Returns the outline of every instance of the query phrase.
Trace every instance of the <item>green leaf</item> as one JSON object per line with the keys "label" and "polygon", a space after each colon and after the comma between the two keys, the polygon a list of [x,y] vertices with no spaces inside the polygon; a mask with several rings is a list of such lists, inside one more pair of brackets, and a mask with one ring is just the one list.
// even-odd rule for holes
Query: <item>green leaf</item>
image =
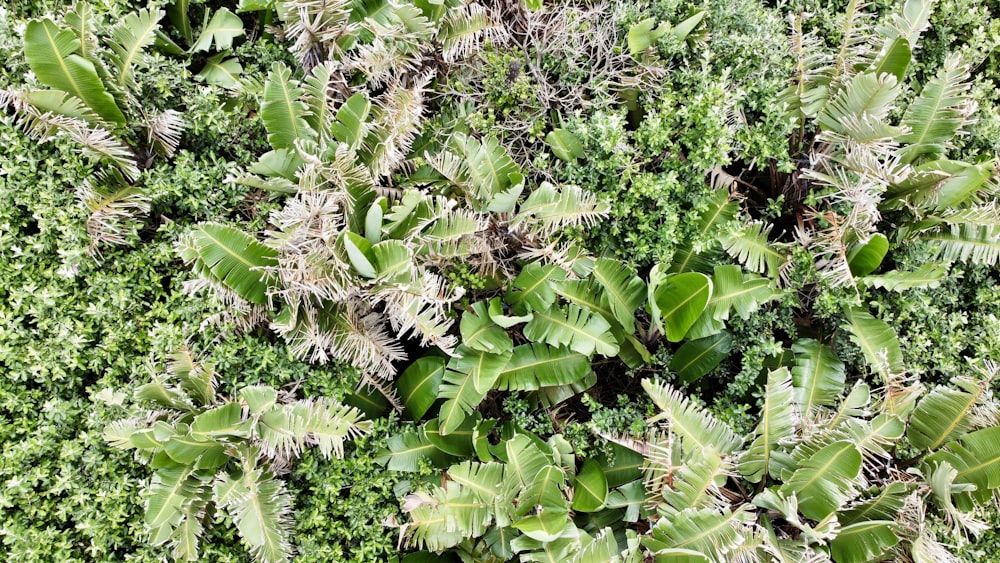
{"label": "green leaf", "polygon": [[890,291],[901,292],[917,288],[937,288],[947,273],[944,267],[934,262],[927,262],[915,271],[902,271],[894,270],[878,276],[867,276],[857,280],[865,286],[885,289]]}
{"label": "green leaf", "polygon": [[816,406],[835,406],[844,389],[845,379],[845,367],[831,348],[813,339],[799,339],[792,345],[795,364],[791,371],[795,401],[803,415],[808,415]]}
{"label": "green leaf", "polygon": [[272,66],[264,87],[263,97],[260,114],[268,133],[268,141],[274,149],[286,149],[295,150],[295,140],[315,140],[316,132],[311,129],[305,119],[309,107],[299,99],[305,91],[298,87],[298,82],[291,80],[291,72],[285,65],[276,62]]}
{"label": "green leaf", "polygon": [[771,281],[754,274],[745,274],[739,266],[731,265],[715,266],[712,277],[712,296],[707,305],[706,314],[710,313],[715,320],[724,321],[729,319],[730,310],[734,310],[742,319],[747,320],[760,306],[779,294],[771,286]]}
{"label": "green leaf", "polygon": [[547,343],[556,346],[563,346],[588,356],[596,352],[609,357],[616,355],[619,349],[617,342],[610,331],[611,325],[601,316],[571,304],[567,308],[565,313],[556,306],[543,311],[536,310],[532,319],[524,326],[524,336],[530,340]]}
{"label": "green leaf", "polygon": [[365,238],[373,245],[377,244],[381,241],[383,215],[385,210],[383,206],[387,203],[385,198],[378,198],[369,208],[366,214],[365,223]]}
{"label": "green leaf", "polygon": [[508,363],[500,373],[496,387],[502,390],[514,390],[531,391],[546,387],[572,384],[584,378],[590,372],[590,361],[586,356],[562,347],[552,347],[539,343],[533,343],[515,347]]}
{"label": "green leaf", "polygon": [[601,466],[608,481],[609,488],[616,488],[640,478],[645,459],[641,453],[611,442],[608,446],[613,454],[610,458],[603,452],[595,459]]}
{"label": "green leaf", "polygon": [[895,521],[875,520],[848,525],[841,529],[837,535],[830,543],[832,560],[838,563],[866,563],[870,561],[882,560],[888,553],[889,549],[899,543],[900,539],[894,532]]}
{"label": "green leaf", "polygon": [[654,321],[670,342],[680,342],[705,309],[712,293],[712,284],[710,279],[702,273],[690,272],[681,274],[671,274],[665,277],[662,283],[657,286],[649,285],[652,292],[651,301],[655,301],[659,316],[654,315]]}
{"label": "green leaf", "polygon": [[260,156],[257,162],[252,165],[249,169],[251,173],[264,175],[264,176],[284,178],[291,181],[297,181],[297,173],[302,163],[302,159],[294,149],[276,149],[268,152]]}
{"label": "green leaf", "polygon": [[850,309],[845,312],[848,323],[841,326],[851,334],[851,338],[861,349],[871,369],[886,378],[893,374],[901,374],[905,372],[905,368],[899,342],[895,332],[891,327],[868,313],[855,309]]}
{"label": "green leaf", "polygon": [[526,536],[541,542],[552,542],[558,539],[569,522],[568,510],[545,509],[536,514],[522,518],[513,523],[513,527],[519,530]]}
{"label": "green leaf", "polygon": [[644,379],[641,384],[662,413],[650,419],[650,423],[665,419],[669,421],[671,431],[681,437],[684,452],[698,452],[708,447],[712,447],[721,454],[730,454],[742,443],[742,439],[727,426],[716,419],[707,411],[694,404],[686,395],[666,384],[648,379]]}
{"label": "green leaf", "polygon": [[244,428],[242,414],[242,409],[239,403],[233,402],[203,412],[195,417],[191,425],[191,433],[195,438],[203,439],[229,435],[248,437],[249,433]]}
{"label": "green leaf", "polygon": [[938,256],[946,260],[956,260],[992,266],[1000,262],[1000,227],[994,227],[986,225],[966,225],[954,225],[950,232],[945,231],[937,232],[919,237],[924,240],[938,243]]}
{"label": "green leaf", "polygon": [[656,18],[647,18],[636,24],[630,26],[627,37],[628,44],[631,55],[635,56],[649,48],[655,42],[671,30],[670,22],[662,22],[656,27]]}
{"label": "green leaf", "polygon": [[471,349],[493,353],[498,353],[513,348],[513,342],[504,329],[493,322],[487,310],[487,303],[481,301],[475,303],[463,313],[460,324],[460,329],[463,344]]}
{"label": "green leaf", "polygon": [[868,242],[863,244],[857,243],[851,247],[847,257],[849,267],[853,275],[857,277],[866,276],[876,270],[879,266],[887,253],[889,249],[889,243],[887,238],[880,233],[875,233]]}
{"label": "green leaf", "polygon": [[583,464],[577,476],[573,487],[574,493],[572,509],[579,512],[595,512],[603,508],[608,492],[608,486],[607,479],[600,465],[592,459],[587,459]]}
{"label": "green leaf", "polygon": [[795,405],[793,398],[792,378],[786,367],[769,372],[765,393],[765,402],[760,414],[760,419],[755,431],[755,438],[740,459],[739,471],[752,483],[758,483],[771,472],[772,452],[778,448],[779,443],[792,435],[796,420]]}
{"label": "green leaf", "polygon": [[591,275],[605,290],[604,295],[616,320],[621,323],[627,333],[635,332],[635,323],[634,312],[644,304],[646,292],[646,286],[630,267],[617,260],[602,257],[597,260]]}
{"label": "green leaf", "polygon": [[193,466],[184,465],[160,469],[155,472],[148,490],[144,519],[148,529],[155,529],[169,523],[175,525],[180,521],[180,511],[184,503],[188,502],[196,491],[193,487],[199,483],[193,476]]}
{"label": "green leaf", "polygon": [[935,450],[947,441],[958,437],[972,427],[973,410],[989,387],[989,379],[977,383],[970,383],[960,390],[939,386],[921,398],[912,414],[907,430],[907,438],[914,447],[920,450]]}
{"label": "green leaf", "polygon": [[217,85],[227,89],[236,90],[241,87],[239,77],[243,69],[237,57],[226,58],[230,53],[224,52],[215,55],[206,59],[205,65],[202,69],[196,76],[207,83]]}
{"label": "green leaf", "polygon": [[583,146],[577,137],[565,129],[555,129],[546,135],[545,140],[555,156],[567,162],[575,162],[576,160],[585,156]]}
{"label": "green leaf", "polygon": [[260,385],[244,387],[238,394],[240,401],[245,402],[251,416],[259,415],[274,406],[277,402],[278,395],[276,390],[272,387]]}
{"label": "green leaf", "polygon": [[959,54],[955,53],[947,58],[935,77],[928,81],[917,98],[908,106],[901,123],[910,130],[897,139],[904,146],[899,152],[902,164],[910,163],[922,157],[933,158],[945,152],[950,146],[951,141],[965,122],[964,107],[969,98],[968,89],[969,73]]}
{"label": "green leaf", "polygon": [[398,392],[405,408],[406,414],[413,420],[420,420],[435,401],[445,372],[445,359],[432,356],[425,356],[414,361],[404,372],[396,384]]}
{"label": "green leaf", "polygon": [[818,121],[823,130],[849,134],[852,122],[864,118],[877,122],[884,121],[889,111],[900,91],[899,82],[893,74],[876,75],[871,73],[861,73],[854,76],[830,103],[818,114]]}
{"label": "green leaf", "polygon": [[530,313],[520,316],[504,315],[502,304],[499,298],[491,298],[488,304],[488,313],[491,320],[498,325],[506,329],[508,329],[518,324],[530,321],[534,316]]}
{"label": "green leaf", "polygon": [[214,441],[206,441],[200,440],[189,434],[185,435],[176,435],[170,438],[164,445],[164,450],[170,458],[178,463],[187,465],[192,464],[204,455],[215,455],[224,451],[223,446]]}
{"label": "green leaf", "polygon": [[195,270],[200,274],[222,284],[248,301],[261,305],[267,304],[267,291],[274,281],[261,269],[277,265],[277,252],[237,229],[216,223],[202,223],[191,231],[190,251],[181,250],[183,258],[188,261],[195,260]]}
{"label": "green leaf", "polygon": [[346,100],[337,111],[336,120],[331,126],[331,131],[336,139],[352,148],[357,148],[364,136],[366,120],[370,112],[371,104],[367,96],[363,93],[356,93]]}
{"label": "green leaf", "polygon": [[786,496],[795,493],[799,502],[799,511],[806,517],[819,522],[839,509],[851,497],[862,463],[862,455],[854,445],[847,441],[838,441],[822,448],[801,462],[799,467],[779,490]]}
{"label": "green leaf", "polygon": [[926,463],[933,464],[948,462],[957,472],[954,479],[955,484],[970,484],[975,486],[975,490],[970,493],[960,493],[964,495],[970,495],[978,503],[982,504],[988,502],[993,498],[995,490],[1000,486],[1000,427],[991,427],[967,434],[960,439],[947,444],[945,450],[939,451],[926,458]]}
{"label": "green leaf", "polygon": [[907,38],[899,37],[894,39],[887,41],[885,46],[871,67],[870,71],[877,76],[881,74],[889,74],[895,77],[901,83],[912,58],[910,44]]}
{"label": "green leaf", "polygon": [[720,237],[720,241],[728,254],[752,271],[758,273],[766,273],[772,279],[777,279],[780,269],[786,258],[769,243],[769,237],[772,226],[756,220],[731,233],[727,233]]}
{"label": "green leaf", "polygon": [[72,31],[58,28],[50,19],[28,21],[24,34],[24,54],[29,66],[40,82],[52,88],[66,92],[78,98],[105,121],[113,124],[124,125],[126,121],[124,116],[101,80],[93,63],[76,54],[81,48],[81,42]]}
{"label": "green leaf", "polygon": [[96,49],[96,42],[93,37],[94,14],[93,9],[88,2],[82,1],[76,1],[72,10],[67,13],[64,19],[64,23],[69,26],[76,36],[80,43],[79,48],[75,52],[84,58],[89,58],[94,56]]}
{"label": "green leaf", "polygon": [[708,10],[699,10],[691,16],[682,21],[675,26],[672,31],[673,35],[680,41],[685,41],[688,37],[702,22],[708,13]]}
{"label": "green leaf", "polygon": [[371,279],[376,278],[378,274],[372,262],[374,257],[372,250],[372,245],[364,238],[350,231],[344,231],[342,240],[349,259],[352,266],[361,276]]}
{"label": "green leaf", "polygon": [[872,496],[854,502],[847,508],[839,512],[838,519],[841,525],[845,526],[861,522],[876,520],[893,520],[898,517],[905,504],[906,498],[910,492],[908,486],[901,482],[893,482],[880,489]]}
{"label": "green leaf", "polygon": [[[647,539],[646,544],[654,553],[657,561],[700,561],[695,554],[691,554],[688,550],[707,555],[710,561],[726,561],[725,554],[732,550],[743,541],[742,526],[738,524],[738,517],[741,511],[733,513],[728,510],[720,511],[712,509],[691,509],[660,519],[651,531],[651,537]],[[671,558],[659,559],[663,553],[674,553],[685,557],[680,559]]]}
{"label": "green leaf", "polygon": [[112,77],[115,85],[120,88],[128,87],[134,89],[135,85],[134,76],[134,67],[138,64],[144,64],[144,49],[155,41],[159,20],[164,16],[162,11],[153,12],[147,9],[143,9],[135,12],[127,14],[122,21],[112,28],[108,44],[112,52],[111,59],[115,67],[116,74]]}
{"label": "green leaf", "polygon": [[[466,417],[461,425],[446,435],[441,434],[438,420],[430,420],[424,424],[424,431],[428,441],[441,451],[459,458],[469,458],[474,452],[474,446],[473,439],[476,427],[480,422],[477,413],[473,416]],[[455,475],[449,469],[451,478],[455,479]]]}
{"label": "green leaf", "polygon": [[707,207],[700,213],[695,233],[687,240],[677,247],[668,271],[672,273],[683,273],[690,270],[702,271],[701,264],[705,260],[699,260],[698,255],[694,250],[694,242],[700,243],[711,234],[715,233],[735,216],[739,209],[739,205],[731,198],[728,188],[722,187],[714,192],[709,200],[705,202]]}
{"label": "green leaf", "polygon": [[438,449],[428,440],[424,432],[422,428],[416,432],[407,432],[391,436],[387,443],[387,449],[379,458],[391,471],[414,472],[420,471],[421,462],[425,461],[433,467],[440,468],[446,467],[456,458]]}
{"label": "green leaf", "polygon": [[567,509],[569,504],[563,493],[566,477],[563,471],[555,465],[547,464],[538,470],[531,482],[525,487],[517,497],[515,515],[520,516],[540,510],[538,509],[563,512]]}
{"label": "green leaf", "polygon": [[245,491],[235,495],[225,504],[225,508],[239,531],[242,541],[256,560],[268,563],[288,561],[293,553],[290,541],[291,533],[291,521],[289,517],[292,507],[292,501],[283,481],[264,477],[257,471],[244,474]]}
{"label": "green leaf", "polygon": [[530,310],[545,310],[555,302],[555,293],[550,282],[565,279],[567,273],[556,265],[548,265],[544,266],[535,262],[531,262],[523,268],[513,282],[513,287],[509,289],[505,297],[505,302],[509,304],[518,315],[523,314]]}
{"label": "green leaf", "polygon": [[482,351],[477,351],[461,345],[456,351],[456,357],[450,359],[439,390],[439,397],[447,399],[441,408],[439,416],[441,434],[446,435],[459,427],[466,417],[482,400],[498,379],[500,372],[510,359],[512,352],[509,348],[500,354],[492,354]]}
{"label": "green leaf", "polygon": [[692,383],[710,372],[724,359],[728,356],[732,345],[732,335],[727,332],[721,332],[715,335],[687,342],[679,348],[672,358],[669,369],[679,374],[682,384],[686,385]]}
{"label": "green leaf", "polygon": [[235,38],[245,35],[242,20],[226,8],[221,8],[215,12],[211,19],[202,31],[197,41],[191,48],[192,53],[210,50],[213,40],[217,51],[223,51],[231,49]]}

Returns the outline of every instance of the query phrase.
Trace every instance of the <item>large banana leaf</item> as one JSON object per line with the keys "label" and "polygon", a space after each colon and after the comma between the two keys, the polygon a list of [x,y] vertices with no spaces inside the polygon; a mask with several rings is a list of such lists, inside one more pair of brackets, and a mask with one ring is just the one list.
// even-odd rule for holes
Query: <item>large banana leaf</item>
{"label": "large banana leaf", "polygon": [[679,342],[687,333],[705,309],[712,294],[712,284],[710,278],[698,272],[690,272],[679,274],[669,274],[658,284],[650,283],[650,303],[654,321],[670,342]]}
{"label": "large banana leaf", "polygon": [[905,370],[902,353],[896,333],[890,326],[866,312],[856,309],[850,309],[844,312],[849,322],[841,326],[851,334],[851,338],[861,349],[871,369],[886,378],[893,374],[903,374]]}
{"label": "large banana leaf", "polygon": [[[727,510],[721,512],[709,509],[689,509],[660,520],[644,543],[653,553],[655,558],[660,553],[667,550],[689,550],[707,555],[706,560],[721,561],[727,560],[725,554],[744,542],[744,528],[739,519],[740,511],[733,513]],[[676,559],[665,559],[669,561],[683,561]]]}
{"label": "large banana leaf", "polygon": [[438,391],[445,372],[445,359],[437,357],[428,356],[417,359],[404,371],[397,383],[397,390],[405,407],[406,414],[413,420],[420,420],[437,398]]}
{"label": "large banana leaf", "polygon": [[752,272],[765,273],[772,279],[778,279],[781,265],[785,262],[785,256],[769,243],[769,237],[772,226],[759,221],[752,222],[733,232],[724,234],[720,240],[726,252]]}
{"label": "large banana leaf", "polygon": [[849,525],[842,528],[834,539],[830,542],[831,556],[836,563],[865,563],[882,560],[888,554],[888,550],[901,541],[895,532],[896,525],[894,520],[872,520]]}
{"label": "large banana leaf", "polygon": [[475,303],[463,313],[460,324],[460,328],[463,344],[475,350],[493,353],[499,353],[513,347],[513,342],[504,329],[492,321],[487,309],[487,302],[480,301]]}
{"label": "large banana leaf", "polygon": [[960,436],[972,426],[973,409],[982,398],[989,386],[989,381],[984,381],[979,385],[968,385],[966,389],[955,389],[939,386],[923,397],[919,402],[911,417],[907,430],[907,437],[913,446],[922,450],[934,450],[946,442]]}
{"label": "large banana leaf", "polygon": [[622,324],[626,332],[631,333],[635,331],[635,323],[634,312],[643,305],[646,292],[645,285],[632,269],[623,263],[609,258],[599,258],[596,263],[591,275],[604,289],[604,293],[615,319]]}
{"label": "large banana leaf", "polygon": [[899,80],[892,74],[861,73],[854,76],[818,116],[819,125],[825,130],[848,134],[852,122],[862,121],[883,122],[900,91]]}
{"label": "large banana leaf", "polygon": [[141,64],[144,58],[143,50],[155,41],[159,21],[165,14],[161,11],[151,11],[147,9],[143,9],[136,12],[130,13],[111,30],[111,38],[108,43],[113,53],[111,59],[115,66],[114,83],[119,88],[135,86],[133,74],[133,69],[136,64]]}
{"label": "large banana leaf", "polygon": [[973,504],[968,502],[967,497],[971,496],[979,504],[988,502],[993,496],[995,491],[1000,485],[1000,427],[991,427],[967,434],[957,441],[949,442],[945,449],[930,456],[925,460],[926,464],[939,464],[947,461],[957,472],[954,478],[954,483],[975,485],[975,490],[970,493],[959,493],[956,498],[957,504],[965,510],[973,508]]}
{"label": "large banana leaf", "polygon": [[603,470],[595,460],[587,459],[583,464],[575,480],[573,488],[574,492],[572,507],[576,512],[595,512],[603,507],[608,493],[608,482]]}
{"label": "large banana leaf", "polygon": [[268,133],[268,140],[274,149],[294,149],[296,140],[315,140],[316,135],[305,119],[309,107],[299,99],[304,92],[291,77],[291,71],[282,63],[274,63],[265,83],[260,113]]}
{"label": "large banana leaf", "polygon": [[837,441],[820,449],[801,462],[799,467],[779,490],[786,497],[794,494],[798,499],[799,511],[808,518],[819,522],[838,509],[853,496],[863,457],[855,445],[847,441]]}
{"label": "large banana leaf", "polygon": [[812,339],[799,339],[792,346],[795,364],[791,371],[796,403],[804,416],[808,416],[815,406],[834,406],[844,389],[845,377],[845,367],[830,347]]}
{"label": "large banana leaf", "polygon": [[958,260],[988,265],[992,266],[1000,262],[1000,228],[987,225],[954,225],[950,231],[942,231],[921,236],[921,239],[938,243],[938,256],[946,260]]}
{"label": "large banana leaf", "polygon": [[273,282],[270,276],[262,270],[277,264],[277,252],[237,229],[216,223],[202,223],[190,232],[190,246],[181,250],[185,260],[195,260],[195,268],[200,274],[220,283],[252,303],[263,305],[267,303],[267,291]]}
{"label": "large banana leaf", "polygon": [[705,210],[699,215],[697,229],[690,239],[679,246],[674,255],[668,271],[672,273],[683,273],[691,270],[708,272],[708,268],[703,268],[705,260],[699,260],[698,255],[694,250],[694,242],[700,242],[712,232],[728,222],[735,216],[739,209],[738,203],[731,198],[728,188],[723,187],[716,190],[708,202]]}
{"label": "large banana leaf", "polygon": [[[335,120],[330,127],[331,132],[338,141],[345,143],[351,148],[357,148],[364,137],[366,120],[371,108],[371,104],[367,96],[363,93],[357,93],[346,100],[337,111]],[[315,115],[315,108],[312,115],[306,118],[321,123]]]}
{"label": "large banana leaf", "polygon": [[545,387],[572,384],[584,378],[590,370],[590,362],[587,356],[562,347],[553,347],[540,343],[533,343],[515,347],[508,363],[500,373],[496,387],[505,390],[533,391]]}
{"label": "large banana leaf", "polygon": [[446,435],[458,428],[467,416],[482,400],[498,379],[500,372],[510,359],[512,351],[508,349],[499,354],[492,354],[462,346],[456,350],[456,357],[449,362],[440,387],[439,396],[448,400],[441,407],[439,417],[440,431],[442,435]]}
{"label": "large banana leaf", "polygon": [[764,406],[760,413],[760,420],[755,431],[755,439],[743,454],[740,460],[739,470],[750,482],[757,483],[770,472],[771,466],[772,452],[777,448],[780,441],[789,437],[793,432],[796,419],[794,395],[791,375],[785,367],[769,373],[765,393]]}
{"label": "large banana leaf", "polygon": [[92,62],[76,54],[81,48],[81,42],[72,31],[58,28],[50,19],[29,21],[25,30],[24,39],[24,53],[29,66],[40,82],[52,88],[66,92],[78,98],[105,121],[113,124],[124,125],[126,120],[119,108],[101,80]]}
{"label": "large banana leaf", "polygon": [[664,467],[661,475],[657,475],[658,468],[651,467],[651,473],[657,480],[655,482],[665,503],[660,505],[660,510],[672,514],[691,509],[721,509],[725,503],[719,493],[719,486],[726,478],[726,473],[729,468],[723,461],[720,455],[712,448],[708,448],[678,468]]}
{"label": "large banana leaf", "polygon": [[192,53],[209,50],[214,40],[217,51],[231,50],[234,38],[246,34],[241,19],[226,8],[221,8],[214,13],[211,20],[207,22],[197,40],[191,49]]}
{"label": "large banana leaf", "polygon": [[683,384],[690,384],[708,373],[730,354],[733,339],[730,333],[723,331],[711,336],[689,341],[682,345],[674,355],[669,366],[670,370],[677,372]]}
{"label": "large banana leaf", "polygon": [[642,381],[643,388],[662,412],[649,422],[665,419],[669,421],[671,430],[682,438],[684,452],[698,452],[710,447],[723,454],[730,454],[742,443],[742,439],[733,432],[730,428],[713,417],[710,413],[694,404],[686,395],[666,384],[648,379]]}
{"label": "large banana leaf", "polygon": [[240,533],[241,539],[256,560],[266,563],[287,562],[294,552],[290,542],[292,501],[283,481],[274,479],[258,470],[245,472],[239,487],[235,489],[224,506]]}
{"label": "large banana leaf", "polygon": [[525,266],[513,282],[505,297],[505,302],[511,306],[516,314],[523,314],[529,310],[545,310],[554,303],[556,298],[551,281],[565,279],[566,271],[556,265],[541,265],[534,261]]}
{"label": "large banana leaf", "polygon": [[619,349],[618,343],[610,331],[611,325],[601,316],[572,304],[567,307],[565,314],[559,307],[551,307],[546,310],[534,312],[533,317],[524,327],[524,334],[529,340],[548,343],[554,346],[564,346],[572,350],[588,356],[596,352],[609,357],[617,354]]}
{"label": "large banana leaf", "polygon": [[416,431],[397,434],[390,437],[387,443],[387,449],[381,453],[379,459],[386,464],[387,469],[392,471],[411,472],[419,472],[423,463],[429,463],[432,467],[443,468],[448,466],[455,458],[437,448],[430,442],[422,427]]}
{"label": "large banana leaf", "polygon": [[726,321],[732,309],[743,319],[746,319],[763,304],[777,296],[778,292],[773,289],[769,280],[753,274],[745,274],[739,266],[731,265],[715,266],[712,278],[712,294],[706,310],[715,320]]}
{"label": "large banana leaf", "polygon": [[965,121],[964,107],[968,102],[968,69],[962,62],[961,57],[957,52],[946,59],[934,78],[927,82],[917,99],[908,106],[901,123],[910,129],[907,133],[899,137],[898,141],[906,146],[899,151],[903,163],[909,163],[923,156],[934,157],[943,153],[949,148],[949,144]]}

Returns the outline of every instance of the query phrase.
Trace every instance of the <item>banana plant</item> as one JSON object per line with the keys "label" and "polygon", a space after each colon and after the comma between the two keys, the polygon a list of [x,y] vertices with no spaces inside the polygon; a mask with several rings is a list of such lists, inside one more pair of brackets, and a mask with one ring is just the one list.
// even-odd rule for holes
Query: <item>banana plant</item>
{"label": "banana plant", "polygon": [[[769,372],[758,427],[744,440],[667,384],[649,380],[642,383],[661,411],[650,423],[664,423],[647,459],[647,483],[659,518],[642,544],[657,558],[684,556],[700,561],[809,559],[842,562],[864,562],[895,558],[931,559],[947,553],[920,516],[926,510],[941,510],[953,524],[976,532],[982,529],[972,513],[976,506],[993,500],[1000,482],[990,480],[999,466],[991,439],[997,428],[974,413],[996,407],[987,390],[998,369],[994,365],[970,366],[970,373],[927,393],[919,383],[896,374],[880,392],[861,382],[845,387],[844,367],[831,349],[811,339],[796,343],[794,367]],[[905,439],[919,455],[911,458],[899,457],[899,442]],[[888,469],[899,466],[907,472]]]}
{"label": "banana plant", "polygon": [[[100,38],[96,36],[93,9],[85,2],[79,2],[60,19],[44,18],[29,21],[24,31],[24,56],[42,88],[0,92],[0,108],[12,108],[21,127],[32,137],[44,140],[63,134],[74,140],[82,152],[99,163],[99,173],[79,188],[78,197],[91,213],[87,226],[92,239],[92,252],[101,244],[121,244],[126,241],[121,232],[123,223],[149,212],[149,200],[141,191],[141,174],[155,156],[170,157],[179,145],[183,123],[179,112],[140,106],[136,74],[146,65],[147,51],[156,42],[163,11],[143,9],[127,14]],[[134,132],[136,124],[145,133],[137,136]]]}
{"label": "banana plant", "polygon": [[[996,189],[996,162],[969,163],[947,158],[954,139],[971,120],[976,107],[969,95],[969,68],[958,53],[948,56],[936,73],[920,87],[906,82],[907,72],[934,5],[930,0],[907,0],[885,25],[872,27],[861,3],[851,2],[844,20],[842,47],[835,56],[827,55],[814,37],[803,33],[802,15],[793,22],[793,41],[799,61],[798,72],[783,97],[790,118],[799,125],[792,144],[811,165],[788,176],[786,184],[799,200],[808,193],[823,205],[807,217],[796,236],[815,256],[817,269],[833,285],[879,285],[881,280],[864,280],[879,267],[891,246],[922,239],[936,247],[938,257],[946,261],[962,260],[993,265],[1000,256],[1000,227],[994,209],[983,200]],[[935,284],[942,276],[939,268],[932,272],[892,272],[896,288]],[[884,234],[877,232],[882,216],[890,216],[896,227]],[[898,111],[905,99],[912,97],[904,111]],[[888,118],[893,112],[901,114],[897,122]]]}
{"label": "banana plant", "polygon": [[198,561],[202,531],[216,518],[212,515],[217,508],[229,517],[254,560],[269,563],[290,560],[294,552],[291,542],[291,498],[281,477],[305,447],[317,447],[324,458],[343,457],[345,441],[370,431],[371,425],[357,410],[323,398],[296,399],[286,392],[262,385],[243,387],[232,400],[219,395],[212,366],[195,360],[189,352],[174,353],[168,372],[137,388],[135,399],[151,408],[106,426],[104,436],[111,446],[131,450],[156,471],[146,490],[146,507],[144,523],[152,545],[169,545],[174,561]]}
{"label": "banana plant", "polygon": [[[642,493],[637,465],[624,469],[626,458],[610,464],[607,459],[588,459],[578,464],[570,446],[561,436],[555,435],[544,441],[531,433],[509,426],[504,428],[504,438],[497,446],[484,442],[475,446],[478,459],[454,464],[448,470],[444,484],[414,491],[402,503],[411,520],[400,531],[409,545],[439,554],[450,550],[470,561],[571,561],[576,563],[619,562],[639,562],[639,539],[636,533],[621,526],[622,521],[600,515],[613,513],[627,518],[625,507],[639,507]],[[463,437],[453,436],[448,440],[451,446],[462,445]],[[400,454],[392,454],[394,462],[400,459]]]}

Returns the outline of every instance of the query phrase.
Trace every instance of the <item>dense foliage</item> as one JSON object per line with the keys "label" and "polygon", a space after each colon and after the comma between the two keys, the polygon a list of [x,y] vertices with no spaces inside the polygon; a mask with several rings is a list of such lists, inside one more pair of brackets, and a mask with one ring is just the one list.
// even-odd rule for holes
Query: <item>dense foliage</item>
{"label": "dense foliage", "polygon": [[1000,358],[1000,214],[998,207],[1000,5],[990,0],[707,2],[694,6],[671,0],[173,0],[34,0],[0,8],[0,144],[0,264],[0,485],[0,551],[12,561],[576,561],[943,561],[992,558],[1000,471],[1000,409],[993,397]]}

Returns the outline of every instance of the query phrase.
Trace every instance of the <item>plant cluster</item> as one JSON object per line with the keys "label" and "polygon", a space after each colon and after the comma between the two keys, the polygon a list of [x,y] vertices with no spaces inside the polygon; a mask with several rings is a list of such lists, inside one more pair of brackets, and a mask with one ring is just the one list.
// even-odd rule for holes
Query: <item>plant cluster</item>
{"label": "plant cluster", "polygon": [[676,1],[266,0],[78,3],[54,15],[43,0],[19,5],[0,27],[0,49],[13,60],[0,74],[0,137],[12,156],[0,165],[0,260],[0,363],[10,374],[0,385],[2,511],[0,541],[10,557],[26,561],[76,560],[435,561],[835,561],[954,561],[988,547],[1000,479],[996,270],[1000,256],[995,147],[996,26],[970,20],[997,10],[982,0],[817,4],[707,1],[694,10]]}

